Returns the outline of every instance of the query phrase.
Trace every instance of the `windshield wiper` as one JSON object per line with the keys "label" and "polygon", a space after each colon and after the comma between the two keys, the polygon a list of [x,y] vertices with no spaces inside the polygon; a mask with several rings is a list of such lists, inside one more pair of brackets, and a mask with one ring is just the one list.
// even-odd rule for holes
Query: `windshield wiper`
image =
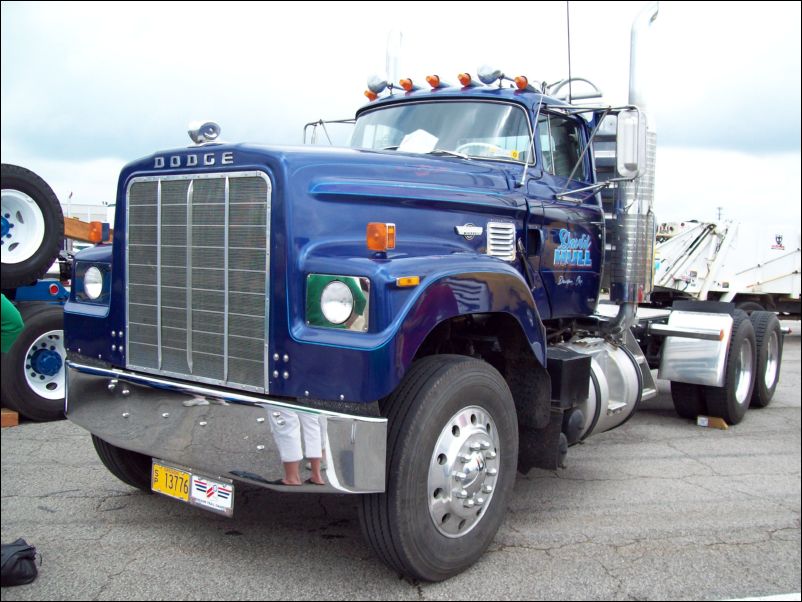
{"label": "windshield wiper", "polygon": [[425,154],[440,155],[445,155],[458,157],[464,159],[471,159],[468,155],[454,151],[443,149],[434,149]]}

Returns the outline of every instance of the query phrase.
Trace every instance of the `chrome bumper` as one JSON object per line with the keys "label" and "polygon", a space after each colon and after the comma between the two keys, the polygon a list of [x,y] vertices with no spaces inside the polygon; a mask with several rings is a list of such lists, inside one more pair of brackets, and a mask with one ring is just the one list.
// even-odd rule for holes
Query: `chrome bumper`
{"label": "chrome bumper", "polygon": [[[105,369],[69,362],[66,413],[70,420],[113,445],[193,469],[208,475],[234,479],[281,491],[308,491],[318,493],[372,493],[385,491],[386,419],[356,416],[312,409],[248,395],[172,381],[116,369]],[[301,440],[291,441],[293,436],[306,440],[317,428],[324,452],[326,469],[324,473],[325,486],[312,484],[290,487],[273,483],[284,476],[282,458],[287,456],[287,445],[300,448]]]}

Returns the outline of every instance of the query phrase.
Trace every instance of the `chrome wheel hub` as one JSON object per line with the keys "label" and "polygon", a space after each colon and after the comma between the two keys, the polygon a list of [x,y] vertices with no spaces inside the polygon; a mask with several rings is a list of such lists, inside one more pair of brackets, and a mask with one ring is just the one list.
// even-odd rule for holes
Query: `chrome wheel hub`
{"label": "chrome wheel hub", "polygon": [[440,533],[448,537],[455,538],[465,535],[479,523],[493,496],[498,477],[499,465],[499,443],[496,425],[488,412],[477,406],[469,406],[459,411],[446,423],[437,440],[430,462],[428,480],[428,506],[431,519]]}
{"label": "chrome wheel hub", "polygon": [[766,389],[770,389],[775,383],[779,366],[779,342],[776,332],[771,332],[769,340],[767,343],[767,348],[766,365],[764,375],[764,380]]}
{"label": "chrome wheel hub", "polygon": [[53,400],[65,397],[65,377],[64,360],[66,353],[64,346],[62,329],[45,332],[33,342],[26,354],[25,376],[28,385],[35,393],[44,398]]}
{"label": "chrome wheel hub", "polygon": [[739,353],[736,369],[736,382],[735,397],[738,404],[744,404],[749,402],[749,388],[752,381],[753,363],[754,352],[751,342],[746,338],[742,344]]}

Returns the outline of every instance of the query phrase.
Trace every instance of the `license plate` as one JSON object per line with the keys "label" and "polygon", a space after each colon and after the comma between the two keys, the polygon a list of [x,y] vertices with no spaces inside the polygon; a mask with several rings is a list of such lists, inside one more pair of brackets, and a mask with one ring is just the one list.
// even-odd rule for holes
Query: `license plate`
{"label": "license plate", "polygon": [[190,473],[171,467],[160,464],[154,461],[152,465],[152,491],[160,493],[187,502],[189,501]]}
{"label": "license plate", "polygon": [[152,490],[207,510],[229,516],[233,516],[234,486],[231,481],[214,479],[187,469],[183,469],[161,463],[154,460],[152,464]]}

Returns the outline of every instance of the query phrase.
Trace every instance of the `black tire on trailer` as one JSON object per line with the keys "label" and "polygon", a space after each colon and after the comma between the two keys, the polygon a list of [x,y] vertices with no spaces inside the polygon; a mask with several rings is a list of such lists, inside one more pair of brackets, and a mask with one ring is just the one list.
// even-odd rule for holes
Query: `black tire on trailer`
{"label": "black tire on trailer", "polygon": [[707,406],[704,396],[704,387],[701,385],[673,381],[670,383],[671,389],[671,394],[676,413],[683,418],[695,420],[698,415],[707,415]]}
{"label": "black tire on trailer", "polygon": [[745,312],[750,315],[754,312],[761,312],[766,310],[761,304],[751,301],[746,302],[737,303],[736,308]]}
{"label": "black tire on trailer", "polygon": [[518,449],[518,432],[515,405],[506,382],[492,366],[480,360],[459,356],[430,356],[416,362],[397,389],[381,407],[388,421],[386,492],[361,496],[359,511],[363,534],[379,557],[389,566],[407,578],[425,581],[442,581],[466,569],[479,559],[495,535],[503,519],[516,474]]}
{"label": "black tire on trailer", "polygon": [[742,420],[749,406],[755,381],[756,355],[756,343],[754,329],[748,315],[743,310],[735,310],[733,317],[734,321],[729,345],[725,370],[725,383],[723,387],[705,387],[705,396],[709,414],[723,418],[729,424],[734,425]]}
{"label": "black tire on trailer", "polygon": [[10,349],[2,358],[2,393],[3,401],[29,419],[40,421],[64,419],[65,378],[66,374],[63,326],[63,310],[61,306],[45,303],[19,304],[19,310],[24,322],[24,328]]}
{"label": "black tire on trailer", "polygon": [[63,213],[57,197],[49,185],[39,176],[27,169],[14,165],[2,164],[2,235],[0,242],[2,257],[2,275],[0,279],[3,289],[26,285],[39,279],[56,259],[61,248],[64,231]]}
{"label": "black tire on trailer", "polygon": [[92,442],[101,461],[108,470],[116,477],[125,483],[146,492],[151,493],[151,469],[152,461],[151,457],[115,446],[92,434]]}
{"label": "black tire on trailer", "polygon": [[769,405],[776,390],[780,375],[780,367],[782,359],[783,339],[779,320],[773,312],[756,311],[749,316],[755,332],[757,350],[756,354],[757,360],[755,384],[751,400],[751,407],[765,407]]}

